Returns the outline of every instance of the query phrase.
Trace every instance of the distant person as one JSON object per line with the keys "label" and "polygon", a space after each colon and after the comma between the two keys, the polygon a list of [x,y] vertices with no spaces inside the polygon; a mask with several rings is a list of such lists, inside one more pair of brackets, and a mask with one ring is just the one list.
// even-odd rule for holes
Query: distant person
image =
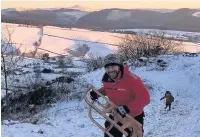
{"label": "distant person", "polygon": [[166,99],[166,105],[165,109],[167,109],[168,106],[169,108],[169,112],[171,109],[171,105],[173,101],[174,103],[174,98],[170,91],[166,91],[164,97],[163,96],[160,100]]}

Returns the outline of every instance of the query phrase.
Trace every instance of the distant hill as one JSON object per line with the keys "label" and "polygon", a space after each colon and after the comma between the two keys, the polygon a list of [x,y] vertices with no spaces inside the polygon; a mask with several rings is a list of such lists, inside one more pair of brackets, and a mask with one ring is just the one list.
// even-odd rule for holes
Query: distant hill
{"label": "distant hill", "polygon": [[153,29],[168,29],[173,30],[192,31],[200,31],[200,18],[193,16],[196,12],[200,11],[200,10],[194,9],[179,9],[172,12],[166,12],[164,13],[156,11],[150,10],[139,10],[113,9],[106,9],[104,10],[99,11],[95,12],[92,12],[82,17],[76,22],[76,26],[83,28],[102,28],[123,29],[132,29],[136,28]]}
{"label": "distant hill", "polygon": [[99,10],[101,11],[86,12],[87,8],[84,8],[78,5],[68,8],[44,9],[19,10],[13,9],[6,9],[2,10],[2,21],[5,22],[21,23],[37,25],[41,24],[46,25],[50,25],[64,27],[73,27],[94,29],[133,29],[137,28],[150,29],[166,29],[170,30],[191,31],[195,31],[200,32],[200,19],[199,17],[200,9],[191,9],[185,8],[176,10],[172,10],[158,9],[160,10],[152,9],[118,9],[118,8]]}
{"label": "distant hill", "polygon": [[75,9],[61,8],[56,8],[52,9],[36,9],[24,10],[10,9],[6,9],[2,10],[2,22],[17,23],[21,24],[25,24],[40,25],[40,24],[47,25],[58,26],[62,27],[63,26],[68,27],[75,26],[75,22],[81,17],[87,14],[88,12]]}

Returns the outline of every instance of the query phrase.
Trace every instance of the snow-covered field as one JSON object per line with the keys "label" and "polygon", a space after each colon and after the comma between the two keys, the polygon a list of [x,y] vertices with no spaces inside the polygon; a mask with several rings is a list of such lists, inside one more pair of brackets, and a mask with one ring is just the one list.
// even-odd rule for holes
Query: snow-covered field
{"label": "snow-covered field", "polygon": [[[118,46],[117,45],[123,40],[122,38],[126,35],[124,34],[113,33],[107,32],[103,32],[93,31],[82,29],[74,29],[76,28],[71,29],[48,26],[44,26],[43,31],[43,35],[41,34],[41,30],[38,28],[34,28],[18,27],[15,23],[14,32],[12,38],[12,42],[25,44],[20,49],[27,52],[35,50],[35,48],[33,45],[34,42],[39,40],[39,38],[42,35],[42,41],[40,47],[41,48],[36,51],[45,53],[47,51],[41,50],[43,49],[55,52],[56,53],[63,54],[67,54],[65,50],[65,49],[70,48],[74,48],[74,45],[81,43],[87,44],[90,48],[90,52],[94,53],[98,53],[100,56],[104,56],[117,50]],[[189,32],[177,31],[169,30],[165,32],[175,36],[180,35],[189,35],[187,36],[195,35],[199,35],[200,37],[200,32]],[[146,29],[124,29],[127,30],[139,32],[147,32],[151,30]],[[184,43],[182,44],[186,47],[192,45],[196,48],[198,44],[187,42],[189,43]],[[2,30],[5,29],[5,23],[2,23]],[[57,55],[53,53],[49,53],[51,57],[52,56],[56,56]],[[84,41],[78,41],[80,40],[86,40]]]}
{"label": "snow-covered field", "polygon": [[[61,29],[61,28],[46,26],[48,27],[44,27],[44,34],[49,34],[43,36],[42,45],[41,43],[41,48],[56,52],[57,53],[65,53],[64,49],[69,48],[73,48],[76,43],[83,43],[87,44],[91,48],[90,51],[94,53],[98,52],[98,54],[102,55],[106,55],[110,53],[111,53],[119,47],[111,45],[113,44],[117,46],[125,35],[123,34],[104,32],[100,32],[87,30],[81,29]],[[200,33],[196,32],[197,33],[191,32],[174,31],[168,30],[170,31],[166,31],[170,34],[176,35],[185,35],[183,34],[190,35],[200,35]],[[196,48],[198,45],[194,43],[187,42],[183,42],[183,44],[186,48],[187,51],[187,47],[192,45]],[[148,32],[150,30],[132,29],[130,30],[141,32],[139,31],[144,31]],[[86,40],[86,42],[81,42],[77,40]],[[193,47],[191,52],[195,52]],[[199,52],[200,51],[197,47],[197,52]],[[75,40],[70,40],[67,38],[73,39]],[[103,43],[110,43],[108,44],[101,44]],[[50,53],[51,56],[55,55]],[[101,42],[99,43],[94,43],[96,42]],[[87,41],[92,41],[90,42]]]}
{"label": "snow-covered field", "polygon": [[[146,116],[145,119],[145,137],[200,137],[200,114],[199,116],[200,109],[199,105],[200,101],[199,97],[200,93],[199,91],[200,87],[199,83],[200,79],[199,75],[200,73],[200,57],[167,56],[163,57],[162,58],[169,63],[169,67],[164,71],[149,70],[149,67],[154,67],[152,66],[136,68],[137,69],[130,69],[130,71],[140,76],[145,82],[154,88],[150,91],[151,95],[151,102],[145,109]],[[44,117],[40,119],[40,124],[36,125],[28,123],[23,123],[3,121],[6,123],[2,125],[2,136],[7,137],[28,137],[26,136],[35,137],[81,137],[79,136],[95,137],[93,136],[103,137],[103,134],[101,130],[94,126],[87,116],[87,109],[85,101],[77,101],[67,102],[63,101],[65,102],[60,102],[50,109],[43,112]],[[97,87],[101,87],[101,78],[105,70],[101,69],[94,72],[87,74],[83,76],[89,83],[94,85]],[[164,94],[165,90],[170,90],[175,97],[175,101],[172,105],[172,110],[170,111],[164,110],[164,102],[159,100]],[[96,114],[95,117],[102,125],[104,120]]]}
{"label": "snow-covered field", "polygon": [[8,29],[10,34],[11,32],[11,43],[17,43],[12,45],[14,45],[18,48],[23,52],[29,52],[34,50],[35,49],[33,45],[34,42],[38,41],[41,36],[41,30],[38,28],[30,28],[26,27],[18,26],[18,24],[1,23],[1,26],[3,39],[8,39]]}
{"label": "snow-covered field", "polygon": [[[95,48],[101,56],[102,53],[103,55],[109,51],[108,49],[112,50],[116,50],[118,48],[117,47],[112,45],[104,44],[102,43],[117,44],[121,41],[121,38],[113,37],[116,36],[124,37],[124,35],[122,34],[117,34],[106,32],[99,32],[81,29],[63,29],[56,27],[45,26],[44,29],[43,33],[44,33],[43,39],[40,48],[41,48],[56,52],[57,53],[65,53],[64,49],[65,50],[67,48],[73,48],[75,44],[80,43],[84,43],[88,45],[91,49],[90,53],[91,52],[96,52]],[[96,47],[100,47],[101,48],[100,50]],[[83,41],[78,41],[81,40],[85,40],[85,42]],[[51,56],[55,55],[50,53]],[[105,48],[107,50],[102,50]],[[99,42],[101,43],[96,43]]]}
{"label": "snow-covered field", "polygon": [[199,35],[200,37],[200,32],[190,32],[182,31],[168,30],[163,30],[151,29],[116,29],[119,31],[131,31],[144,33],[153,32],[161,32],[165,31],[164,32],[173,36],[177,36],[186,35],[191,36],[195,35]]}
{"label": "snow-covered field", "polygon": [[187,42],[183,42],[181,46],[181,47],[184,53],[185,52],[190,52],[199,53],[200,52],[200,48],[199,44]]}

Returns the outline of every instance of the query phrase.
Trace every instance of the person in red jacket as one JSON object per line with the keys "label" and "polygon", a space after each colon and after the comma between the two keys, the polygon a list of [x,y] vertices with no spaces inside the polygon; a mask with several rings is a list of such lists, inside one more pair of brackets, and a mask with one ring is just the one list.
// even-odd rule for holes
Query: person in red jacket
{"label": "person in red jacket", "polygon": [[[148,91],[139,76],[135,75],[130,72],[129,73],[128,65],[123,65],[119,57],[115,54],[110,54],[105,57],[105,64],[104,69],[105,67],[105,73],[102,79],[103,87],[98,90],[103,94],[103,95],[108,96],[109,100],[116,104],[118,106],[117,110],[120,115],[124,116],[127,114],[131,115],[134,118],[143,125],[144,117],[144,110],[143,112],[144,107],[150,103],[150,96]],[[122,137],[123,135],[119,130],[113,127],[110,131],[111,134],[115,137]],[[95,91],[91,91],[90,94],[91,99],[94,100],[98,99],[98,96]],[[110,124],[107,120],[105,124],[106,129]],[[110,118],[114,119],[113,116],[110,115]],[[107,133],[106,135],[105,133],[104,137],[108,137]],[[131,132],[128,129],[127,132]],[[121,126],[121,123],[118,124]]]}

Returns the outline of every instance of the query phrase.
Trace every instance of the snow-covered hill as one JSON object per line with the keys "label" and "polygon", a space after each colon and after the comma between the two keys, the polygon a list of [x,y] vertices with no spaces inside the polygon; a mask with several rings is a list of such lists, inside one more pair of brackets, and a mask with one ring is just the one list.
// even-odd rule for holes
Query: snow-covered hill
{"label": "snow-covered hill", "polygon": [[[66,18],[66,20],[71,20],[69,19],[73,17],[74,18],[76,18],[76,20],[77,20],[88,13],[89,12],[79,11],[70,11],[72,12],[67,11],[69,12],[61,12],[57,13],[57,17],[58,16]],[[67,17],[68,17],[69,18],[67,18]]]}
{"label": "snow-covered hill", "polygon": [[200,11],[198,12],[196,12],[192,14],[193,15],[191,16],[200,17]]}
{"label": "snow-covered hill", "polygon": [[128,18],[132,17],[131,16],[131,12],[125,11],[116,10],[112,10],[108,15],[106,18],[106,20],[118,20]]}
{"label": "snow-covered hill", "polygon": [[[151,102],[145,109],[145,137],[200,137],[200,114],[199,116],[200,108],[200,97],[200,87],[199,83],[200,79],[200,56],[196,57],[170,56],[169,55],[160,57],[161,58],[168,62],[169,66],[166,70],[162,71],[155,71],[155,64],[150,64],[146,67],[134,68],[136,67],[130,67],[130,71],[140,76],[146,84],[150,85],[153,88],[150,90],[151,98]],[[4,121],[4,124],[2,126],[2,136],[7,137],[25,137],[29,136],[34,137],[81,137],[85,136],[90,137],[98,136],[99,137],[103,137],[103,134],[101,130],[94,126],[87,116],[87,107],[85,101],[77,101],[67,102],[63,101],[56,104],[50,109],[43,112],[43,116],[40,120],[37,125],[26,123],[12,122]],[[98,70],[87,74],[82,76],[87,82],[96,86],[97,87],[101,87],[101,78],[104,72],[103,68]],[[166,90],[171,91],[175,98],[175,102],[172,104],[172,110],[170,111],[164,110],[164,102],[160,100]],[[104,120],[97,115],[95,115],[96,118],[102,125]]]}
{"label": "snow-covered hill", "polygon": [[[169,66],[165,71],[155,71],[155,64],[150,65],[147,67],[142,67],[134,69],[134,67],[130,68],[131,72],[138,74],[147,84],[154,88],[151,91],[151,103],[145,109],[146,114],[145,121],[145,137],[200,137],[200,118],[199,114],[200,110],[199,106],[200,102],[199,95],[200,97],[200,87],[199,83],[200,79],[200,55],[197,57],[169,56],[160,57],[168,62]],[[42,112],[38,124],[22,123],[11,121],[4,121],[2,125],[2,136],[7,137],[25,137],[29,136],[34,137],[93,137],[97,136],[99,137],[103,136],[101,130],[94,126],[87,116],[87,107],[85,101],[75,101],[68,102],[64,101],[56,103],[55,106]],[[49,34],[43,36],[41,48],[59,53],[63,53],[63,50],[67,48],[72,47],[78,42],[76,39],[87,40],[86,44],[90,45],[90,52],[101,54],[103,56],[113,52],[118,47],[112,45],[96,43],[97,41],[103,43],[117,44],[122,39],[118,38],[125,35],[113,33],[92,31],[80,29],[65,29],[47,26],[44,30],[43,34]],[[13,36],[14,42],[19,43],[24,43],[32,45],[34,41],[39,39],[40,35],[40,29],[36,28],[17,27],[17,28]],[[26,59],[23,62],[19,62],[19,66],[28,65],[26,68],[22,68],[22,73],[25,73],[29,71],[29,78],[32,74],[34,65],[29,65],[35,63],[35,64],[39,63],[42,68],[48,67],[56,69],[55,73],[60,70],[56,66],[47,64],[40,60]],[[101,69],[82,76],[87,82],[97,87],[101,87],[101,78],[104,73],[104,69]],[[159,100],[163,95],[166,90],[170,90],[175,97],[175,102],[172,106],[172,111],[164,111],[164,102]],[[189,43],[183,43],[184,51],[195,52],[200,52],[200,46],[196,44],[187,42]],[[83,68],[84,63],[80,61],[74,61],[74,65],[79,68],[66,68],[70,71],[80,71],[80,66]],[[59,76],[59,74],[42,74],[43,80],[52,80]],[[98,121],[103,124],[104,120],[97,115],[95,115]],[[25,81],[18,80],[25,85]],[[26,78],[20,75],[17,77]],[[64,39],[69,38],[75,40]]]}

